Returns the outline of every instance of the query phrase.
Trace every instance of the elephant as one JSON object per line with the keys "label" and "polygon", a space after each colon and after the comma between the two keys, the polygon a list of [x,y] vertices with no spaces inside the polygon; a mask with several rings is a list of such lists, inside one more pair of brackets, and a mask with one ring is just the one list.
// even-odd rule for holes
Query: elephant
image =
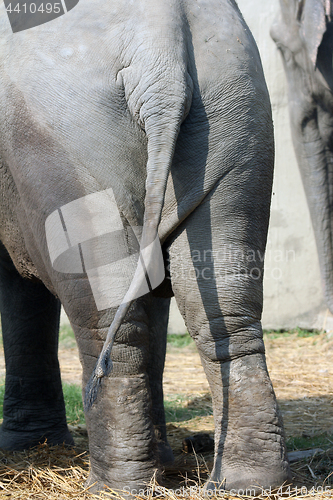
{"label": "elephant", "polygon": [[333,153],[333,76],[332,60],[333,40],[333,6],[330,1],[320,0],[290,0],[286,2],[280,0],[281,12],[271,28],[271,35],[281,53],[287,79],[289,109],[293,142],[311,217],[316,243],[325,298],[330,311],[333,312],[333,273],[332,269],[333,259],[332,219]]}
{"label": "elephant", "polygon": [[290,477],[281,417],[266,365],[261,323],[263,264],[269,218],[274,156],[272,118],[268,93],[256,44],[234,0],[113,0],[82,0],[66,14],[13,33],[3,3],[0,7],[0,94],[1,220],[0,303],[6,366],[4,418],[0,433],[1,449],[22,449],[47,438],[48,444],[73,443],[67,428],[57,355],[60,302],[68,315],[75,334],[83,370],[83,387],[90,456],[90,473],[87,483],[99,491],[106,485],[132,494],[173,458],[166,434],[162,384],[170,297],[174,295],[189,332],[197,346],[212,392],[215,429],[215,460],[206,490],[279,486]]}

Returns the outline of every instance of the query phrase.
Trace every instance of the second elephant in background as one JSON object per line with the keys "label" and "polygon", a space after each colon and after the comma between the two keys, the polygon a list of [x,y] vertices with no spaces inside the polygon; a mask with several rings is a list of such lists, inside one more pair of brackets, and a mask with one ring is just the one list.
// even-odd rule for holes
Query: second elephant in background
{"label": "second elephant in background", "polygon": [[288,95],[292,134],[295,151],[301,174],[310,212],[315,235],[325,296],[329,309],[333,313],[333,143],[333,68],[332,64],[333,44],[333,3],[329,0],[280,0],[280,14],[271,29],[271,35],[281,53],[288,83]]}

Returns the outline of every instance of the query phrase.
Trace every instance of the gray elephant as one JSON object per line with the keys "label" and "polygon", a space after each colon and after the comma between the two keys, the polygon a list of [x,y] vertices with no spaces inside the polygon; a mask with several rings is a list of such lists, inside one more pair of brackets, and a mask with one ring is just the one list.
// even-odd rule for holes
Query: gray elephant
{"label": "gray elephant", "polygon": [[[196,343],[212,391],[215,423],[215,464],[206,488],[238,488],[280,486],[288,477],[289,471],[280,416],[266,366],[261,326],[263,257],[266,243],[274,153],[270,104],[257,47],[234,1],[226,0],[117,1],[81,0],[69,13],[13,34],[4,5],[0,6],[1,248],[1,313],[7,371],[3,423],[0,434],[0,446],[9,450],[27,447],[46,437],[49,443],[73,443],[66,424],[57,353],[60,300],[74,328],[83,368],[83,387],[90,381],[86,410],[91,466],[88,483],[100,490],[105,483],[119,490],[133,491],[148,482],[157,467],[173,460],[166,436],[162,383],[170,295],[174,295],[190,333]],[[127,265],[136,254],[134,268]]]}
{"label": "gray elephant", "polygon": [[325,296],[329,308],[333,313],[333,235],[332,231],[333,167],[333,73],[332,63],[333,43],[333,3],[329,0],[290,0],[286,2],[280,0],[281,12],[271,29],[271,34],[281,53],[287,77],[289,105],[293,141],[311,216],[316,241]]}

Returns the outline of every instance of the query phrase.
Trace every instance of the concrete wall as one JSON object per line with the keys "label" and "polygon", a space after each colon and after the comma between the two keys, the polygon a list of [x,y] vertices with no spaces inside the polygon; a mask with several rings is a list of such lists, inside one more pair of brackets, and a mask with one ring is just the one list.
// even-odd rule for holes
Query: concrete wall
{"label": "concrete wall", "polygon": [[[261,56],[267,83],[271,98],[275,130],[276,150],[276,160],[271,217],[265,267],[263,328],[288,328],[298,326],[309,328],[320,328],[333,329],[333,319],[324,302],[320,279],[317,255],[309,213],[291,141],[287,100],[286,82],[280,55],[269,35],[269,29],[279,8],[279,0],[238,0],[239,7],[256,40]],[[173,304],[169,330],[177,332],[186,329]]]}
{"label": "concrete wall", "polygon": [[279,0],[239,0],[238,5],[255,38],[258,45],[271,98],[275,131],[276,149],[276,159],[271,218],[267,251],[264,290],[265,301],[264,305],[263,324],[265,328],[283,328],[296,326],[333,329],[332,317],[328,312],[323,296],[316,249],[309,213],[301,180],[296,161],[291,140],[287,100],[287,93],[285,76],[280,55],[269,35],[269,29],[279,9]]}

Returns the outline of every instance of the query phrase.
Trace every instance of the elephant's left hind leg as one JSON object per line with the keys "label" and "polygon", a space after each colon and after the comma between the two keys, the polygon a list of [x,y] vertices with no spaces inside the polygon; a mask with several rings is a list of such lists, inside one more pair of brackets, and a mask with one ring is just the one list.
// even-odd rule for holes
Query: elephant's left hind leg
{"label": "elephant's left hind leg", "polygon": [[0,430],[0,448],[10,450],[18,450],[31,447],[47,439],[48,444],[74,444],[67,427],[65,409],[57,353],[60,310],[60,303],[45,287],[42,283],[33,283],[19,275],[5,249],[0,245],[0,302],[2,330],[6,367],[6,380],[3,423]]}

